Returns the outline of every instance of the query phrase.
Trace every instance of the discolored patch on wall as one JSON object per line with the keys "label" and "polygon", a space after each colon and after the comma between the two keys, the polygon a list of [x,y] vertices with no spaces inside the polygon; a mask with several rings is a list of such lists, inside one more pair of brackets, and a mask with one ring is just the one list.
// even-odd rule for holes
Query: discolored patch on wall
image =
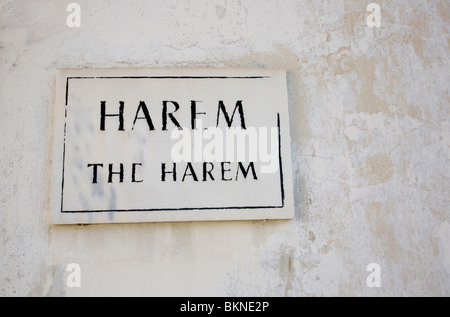
{"label": "discolored patch on wall", "polygon": [[369,230],[371,230],[373,237],[372,245],[373,249],[380,253],[386,261],[393,261],[401,255],[403,251],[401,246],[398,241],[396,234],[396,228],[390,221],[388,216],[391,212],[389,204],[385,204],[377,202],[370,202],[366,211],[366,216],[370,225]]}
{"label": "discolored patch on wall", "polygon": [[383,153],[378,153],[373,155],[368,156],[365,163],[365,166],[360,168],[360,175],[367,180],[369,185],[372,185],[380,183],[384,183],[388,181],[392,177],[393,173],[393,165],[388,155]]}

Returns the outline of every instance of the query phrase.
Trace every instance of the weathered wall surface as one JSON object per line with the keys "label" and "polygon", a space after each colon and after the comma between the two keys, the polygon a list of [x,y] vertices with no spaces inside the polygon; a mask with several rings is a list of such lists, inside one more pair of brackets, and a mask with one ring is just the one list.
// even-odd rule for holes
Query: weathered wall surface
{"label": "weathered wall surface", "polygon": [[[0,251],[0,296],[153,295],[256,295],[295,296],[450,295],[450,163],[449,47],[450,7],[448,0],[412,1],[381,1],[381,28],[369,28],[366,23],[368,1],[353,0],[337,1],[200,0],[196,1],[77,1],[81,6],[81,28],[69,28],[66,23],[68,1],[0,0],[0,7]],[[49,203],[51,171],[52,108],[55,69],[67,67],[251,67],[287,69],[296,219],[291,221],[212,222],[67,226],[49,226]],[[367,264],[377,262],[381,268],[381,288],[369,288],[366,284]],[[71,261],[81,265],[81,288],[68,288],[66,267]]]}

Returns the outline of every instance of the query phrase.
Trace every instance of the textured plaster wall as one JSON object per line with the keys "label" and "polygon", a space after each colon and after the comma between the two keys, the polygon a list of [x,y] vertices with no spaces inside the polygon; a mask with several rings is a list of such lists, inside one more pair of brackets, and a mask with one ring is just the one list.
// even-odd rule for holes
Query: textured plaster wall
{"label": "textured plaster wall", "polygon": [[[69,28],[66,23],[68,1],[0,0],[0,296],[155,295],[256,295],[295,296],[450,295],[450,156],[449,52],[450,3],[446,0],[381,0],[381,28],[369,28],[366,23],[368,1],[219,0],[179,1],[72,1],[81,4],[81,28]],[[49,203],[51,171],[52,109],[55,69],[67,67],[194,67],[282,68],[287,70],[296,217],[293,221],[263,221],[49,226]],[[66,267],[71,261],[81,265],[81,288],[68,288]],[[381,266],[381,288],[368,288],[366,267],[373,261]]]}

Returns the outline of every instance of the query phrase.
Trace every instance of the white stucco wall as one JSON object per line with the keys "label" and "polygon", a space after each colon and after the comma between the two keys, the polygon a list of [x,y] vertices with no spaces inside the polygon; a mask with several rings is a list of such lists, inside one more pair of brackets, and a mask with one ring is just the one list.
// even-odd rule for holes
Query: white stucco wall
{"label": "white stucco wall", "polygon": [[[0,296],[150,295],[355,296],[450,295],[450,163],[449,47],[450,7],[448,0],[381,0],[381,28],[369,28],[366,23],[368,1],[355,0],[327,1],[288,0],[106,1],[95,0],[73,1],[81,5],[81,28],[69,28],[66,23],[68,1],[0,0]],[[287,70],[296,219],[289,221],[247,221],[49,226],[49,204],[51,171],[52,109],[55,69],[70,67],[199,67],[282,68]],[[71,261],[81,265],[81,288],[68,288],[66,267]],[[373,261],[381,266],[381,288],[368,288],[366,266]]]}

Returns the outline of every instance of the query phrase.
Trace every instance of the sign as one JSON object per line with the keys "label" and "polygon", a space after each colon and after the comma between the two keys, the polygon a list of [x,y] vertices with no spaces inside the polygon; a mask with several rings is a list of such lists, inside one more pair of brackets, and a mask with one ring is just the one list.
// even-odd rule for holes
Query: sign
{"label": "sign", "polygon": [[273,219],[288,219],[294,216],[286,75],[284,71],[271,70],[187,69],[64,69],[57,74],[54,114],[54,141],[51,207],[51,222],[57,224],[174,221]]}

